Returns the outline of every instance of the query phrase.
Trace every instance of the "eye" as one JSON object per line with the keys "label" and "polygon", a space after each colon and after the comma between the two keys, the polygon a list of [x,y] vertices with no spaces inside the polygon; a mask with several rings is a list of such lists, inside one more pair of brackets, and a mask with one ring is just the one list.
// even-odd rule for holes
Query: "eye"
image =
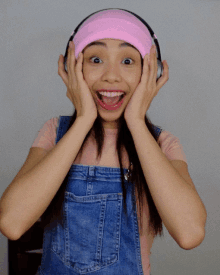
{"label": "eye", "polygon": [[[94,60],[99,60],[97,59],[102,60],[99,58],[100,57],[94,56],[90,58],[90,60],[94,58],[96,59]],[[133,59],[129,58],[125,58],[124,60],[128,60],[128,59],[132,60],[133,63]],[[126,65],[132,65],[127,63],[126,63]],[[94,61],[96,65],[97,63],[98,65],[98,63]]]}
{"label": "eye", "polygon": [[[93,58],[97,59],[95,60],[100,59],[98,57],[94,56],[95,57],[91,57],[90,60]],[[96,61],[95,63],[97,64]]]}
{"label": "eye", "polygon": [[[126,58],[123,60],[130,60],[128,59],[132,60],[132,62],[134,61],[130,58]],[[128,65],[131,65],[129,64],[125,63]]]}

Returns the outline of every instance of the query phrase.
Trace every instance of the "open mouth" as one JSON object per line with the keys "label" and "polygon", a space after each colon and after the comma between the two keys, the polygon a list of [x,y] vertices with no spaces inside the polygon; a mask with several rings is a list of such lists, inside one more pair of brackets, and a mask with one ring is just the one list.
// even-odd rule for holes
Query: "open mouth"
{"label": "open mouth", "polygon": [[125,93],[120,96],[111,97],[107,97],[103,95],[101,95],[97,90],[96,94],[99,99],[104,103],[105,103],[104,99],[105,97],[105,101],[107,99],[116,100],[118,98],[117,102],[113,102],[116,103],[117,103],[121,101],[126,94]]}

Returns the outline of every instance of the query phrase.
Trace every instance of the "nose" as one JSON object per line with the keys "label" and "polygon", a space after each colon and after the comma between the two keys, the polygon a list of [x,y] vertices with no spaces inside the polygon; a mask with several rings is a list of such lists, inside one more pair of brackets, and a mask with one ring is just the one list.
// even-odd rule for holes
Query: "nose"
{"label": "nose", "polygon": [[117,81],[120,82],[121,80],[121,74],[120,70],[116,65],[110,64],[109,64],[104,70],[102,77],[102,81],[106,81],[113,82]]}

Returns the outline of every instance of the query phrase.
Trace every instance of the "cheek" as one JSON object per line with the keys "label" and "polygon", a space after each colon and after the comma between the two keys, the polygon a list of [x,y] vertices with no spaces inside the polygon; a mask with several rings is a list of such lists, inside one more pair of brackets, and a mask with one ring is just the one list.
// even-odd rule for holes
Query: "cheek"
{"label": "cheek", "polygon": [[96,71],[93,69],[92,70],[90,66],[90,68],[87,66],[83,66],[82,70],[84,77],[85,80],[87,80],[87,82],[92,82],[96,80],[100,77],[100,74]]}
{"label": "cheek", "polygon": [[136,72],[138,71],[134,72],[129,76],[131,77],[127,78],[129,82],[135,86],[141,82],[141,80],[142,72],[140,71]]}

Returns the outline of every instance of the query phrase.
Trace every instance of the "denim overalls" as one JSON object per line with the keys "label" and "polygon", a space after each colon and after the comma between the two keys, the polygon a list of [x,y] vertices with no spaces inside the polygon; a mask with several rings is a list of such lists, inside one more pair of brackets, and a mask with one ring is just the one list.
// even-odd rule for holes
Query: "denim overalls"
{"label": "denim overalls", "polygon": [[[139,234],[138,222],[137,218],[134,188],[132,184],[125,179],[127,193],[126,204],[128,217],[126,218],[123,207],[123,199],[120,174],[120,168],[115,168],[99,166],[72,165],[68,173],[68,181],[65,193],[64,210],[64,229],[59,222],[45,227],[44,231],[42,259],[37,274],[46,275],[77,275],[81,274],[92,275],[143,275]],[[63,136],[66,132],[71,118],[70,116],[61,116],[59,120],[59,125],[57,129],[56,144]],[[160,128],[154,127],[158,137],[161,132]],[[124,174],[127,173],[128,169],[123,168]]]}

